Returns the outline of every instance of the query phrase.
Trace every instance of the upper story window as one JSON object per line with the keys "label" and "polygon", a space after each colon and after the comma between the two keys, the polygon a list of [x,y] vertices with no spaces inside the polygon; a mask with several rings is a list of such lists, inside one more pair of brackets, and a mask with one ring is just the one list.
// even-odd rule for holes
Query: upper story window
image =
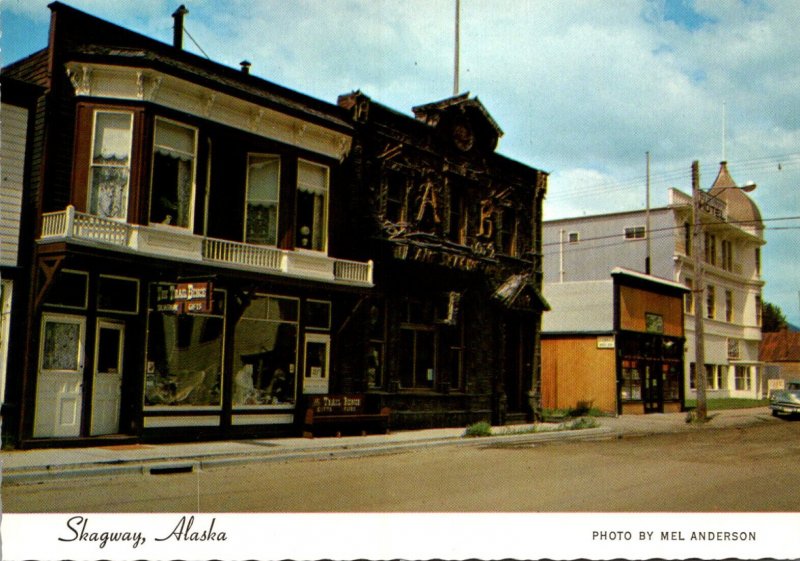
{"label": "upper story window", "polygon": [[89,194],[88,207],[90,213],[99,216],[123,221],[127,220],[130,177],[133,113],[118,111],[99,111],[94,112],[94,123],[91,153]]}
{"label": "upper story window", "polygon": [[302,160],[298,160],[296,215],[295,220],[295,244],[297,248],[319,251],[327,251],[327,236],[329,173],[329,167]]}
{"label": "upper story window", "polygon": [[756,271],[757,275],[761,275],[761,252],[760,248],[755,248],[755,259]]}
{"label": "upper story window", "polygon": [[568,235],[568,242],[571,244],[576,244],[580,241],[580,237],[578,232],[569,232]]}
{"label": "upper story window", "polygon": [[395,223],[403,222],[405,219],[404,213],[406,190],[406,177],[398,173],[391,172],[386,175],[385,194],[385,207],[384,216],[386,220]]}
{"label": "upper story window", "polygon": [[624,233],[624,238],[627,240],[636,240],[645,238],[646,234],[645,226],[636,226],[634,227],[626,227]]}
{"label": "upper story window", "polygon": [[692,233],[690,224],[687,222],[685,222],[683,227],[684,233],[684,252],[687,257],[692,255],[692,244],[691,237]]}
{"label": "upper story window", "polygon": [[275,155],[261,155],[249,154],[248,158],[247,181],[247,198],[245,214],[245,242],[254,244],[267,245],[277,245],[280,177],[280,157]]}
{"label": "upper story window", "polygon": [[730,272],[733,271],[733,246],[731,241],[727,240],[721,240],[721,257],[722,261],[721,265],[723,269]]}
{"label": "upper story window", "polygon": [[163,224],[185,228],[191,228],[193,219],[195,188],[195,175],[197,148],[197,129],[183,125],[173,121],[157,118],[155,122],[151,197],[149,223]]}
{"label": "upper story window", "polygon": [[716,236],[713,234],[705,233],[705,261],[712,265],[716,265]]}
{"label": "upper story window", "polygon": [[725,321],[729,322],[729,323],[733,321],[734,310],[733,293],[731,290],[725,290]]}
{"label": "upper story window", "polygon": [[501,227],[500,231],[501,241],[501,246],[503,251],[506,255],[513,256],[517,256],[517,219],[515,210],[512,208],[507,208],[502,211],[501,218]]}
{"label": "upper story window", "polygon": [[449,225],[448,238],[455,243],[466,244],[467,238],[467,230],[468,212],[465,197],[460,185],[451,184],[450,194],[449,217]]}
{"label": "upper story window", "polygon": [[715,287],[710,285],[706,289],[706,317],[710,319],[715,319],[716,315],[716,306]]}

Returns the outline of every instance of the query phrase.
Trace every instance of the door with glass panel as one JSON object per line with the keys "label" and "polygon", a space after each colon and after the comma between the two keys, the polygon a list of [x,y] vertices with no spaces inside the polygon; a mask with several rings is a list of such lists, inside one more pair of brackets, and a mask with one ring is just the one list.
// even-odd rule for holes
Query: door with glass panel
{"label": "door with glass panel", "polygon": [[96,336],[93,389],[92,394],[91,435],[113,434],[119,432],[123,358],[124,346],[124,324],[105,320],[98,320]]}
{"label": "door with glass panel", "polygon": [[644,386],[643,398],[644,402],[644,413],[658,413],[663,412],[662,368],[660,363],[645,362],[643,366]]}
{"label": "door with glass panel", "polygon": [[77,316],[46,314],[42,317],[34,423],[34,437],[71,437],[80,436],[85,345],[85,318]]}
{"label": "door with glass panel", "polygon": [[304,372],[303,388],[305,394],[323,394],[329,392],[329,371],[330,349],[330,336],[325,334],[307,334],[305,339]]}

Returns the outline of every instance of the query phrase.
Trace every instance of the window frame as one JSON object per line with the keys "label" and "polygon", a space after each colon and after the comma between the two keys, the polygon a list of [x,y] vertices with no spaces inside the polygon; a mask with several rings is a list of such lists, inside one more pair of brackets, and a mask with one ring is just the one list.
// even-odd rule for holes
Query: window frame
{"label": "window frame", "polygon": [[[175,228],[191,232],[194,228],[197,191],[197,171],[199,144],[199,127],[158,115],[153,119],[153,138],[152,143],[148,209],[147,216],[147,222],[149,226]],[[191,155],[191,191],[188,206],[187,226],[182,226],[176,223],[165,224],[153,221],[153,206],[155,171],[155,162],[158,146],[168,149],[172,149],[165,145],[157,144],[158,122],[167,123],[171,125],[187,129],[193,132],[193,143],[194,151]]]}
{"label": "window frame", "polygon": [[633,226],[625,227],[623,232],[623,236],[626,241],[636,241],[646,239],[647,235],[646,226],[642,225]]}
{"label": "window frame", "polygon": [[[91,130],[88,151],[88,163],[86,185],[86,209],[88,213],[105,219],[121,222],[127,222],[130,214],[132,180],[134,156],[134,148],[135,112],[130,109],[103,107],[91,107]],[[120,114],[129,116],[127,165],[112,165],[95,163],[95,150],[96,146],[98,117],[101,114]],[[124,201],[125,205],[124,216],[104,216],[92,212],[92,208],[94,177],[94,171],[98,168],[111,168],[125,168],[127,172]]]}
{"label": "window frame", "polygon": [[[247,165],[245,183],[244,217],[243,224],[243,239],[245,243],[251,243],[255,245],[262,245],[268,247],[277,247],[279,240],[280,229],[279,225],[280,221],[280,200],[283,162],[280,154],[255,152],[247,152]],[[276,198],[274,202],[276,210],[275,215],[274,234],[275,244],[259,244],[249,241],[248,236],[248,224],[251,187],[250,185],[251,179],[250,174],[251,162],[254,157],[269,158],[273,158],[278,164]]]}
{"label": "window frame", "polygon": [[[303,158],[298,158],[296,168],[297,174],[295,183],[294,240],[294,247],[296,250],[327,254],[328,250],[329,236],[329,215],[330,199],[331,177],[331,166]],[[321,248],[317,249],[313,247],[313,225],[311,235],[311,247],[303,247],[298,241],[301,235],[298,215],[299,209],[299,203],[301,188],[300,178],[302,165],[306,165],[324,169],[325,175],[324,200],[321,218],[322,222],[320,230],[322,238]]]}

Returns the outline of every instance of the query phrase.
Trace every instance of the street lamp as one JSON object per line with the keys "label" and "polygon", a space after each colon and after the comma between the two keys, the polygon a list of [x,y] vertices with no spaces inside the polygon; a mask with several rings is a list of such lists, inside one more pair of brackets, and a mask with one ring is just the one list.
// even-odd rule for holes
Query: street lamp
{"label": "street lamp", "polygon": [[[700,190],[699,182],[699,163],[696,159],[692,164],[693,237],[692,242],[694,277],[694,284],[693,291],[695,295],[694,302],[695,336],[695,368],[696,408],[693,416],[694,420],[703,421],[707,419],[706,380],[704,342],[704,327],[703,302],[705,295],[703,259],[701,255],[702,247],[702,224],[700,212],[704,197],[706,204],[717,197]],[[742,187],[732,186],[720,188],[721,190],[736,189],[746,192],[752,192],[756,187],[756,183],[749,182]]]}

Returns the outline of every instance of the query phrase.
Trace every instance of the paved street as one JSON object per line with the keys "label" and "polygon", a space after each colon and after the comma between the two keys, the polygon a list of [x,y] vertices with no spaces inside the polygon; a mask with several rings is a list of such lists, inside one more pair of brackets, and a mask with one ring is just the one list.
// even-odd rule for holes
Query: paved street
{"label": "paved street", "polygon": [[359,512],[380,511],[477,512],[510,511],[574,512],[739,511],[795,511],[800,502],[796,473],[800,454],[800,422],[766,420],[761,423],[731,428],[612,438],[590,442],[493,443],[488,446],[442,446],[403,450],[383,455],[325,460],[297,460],[223,467],[166,475],[135,474],[79,479],[59,479],[3,486],[4,512]]}

